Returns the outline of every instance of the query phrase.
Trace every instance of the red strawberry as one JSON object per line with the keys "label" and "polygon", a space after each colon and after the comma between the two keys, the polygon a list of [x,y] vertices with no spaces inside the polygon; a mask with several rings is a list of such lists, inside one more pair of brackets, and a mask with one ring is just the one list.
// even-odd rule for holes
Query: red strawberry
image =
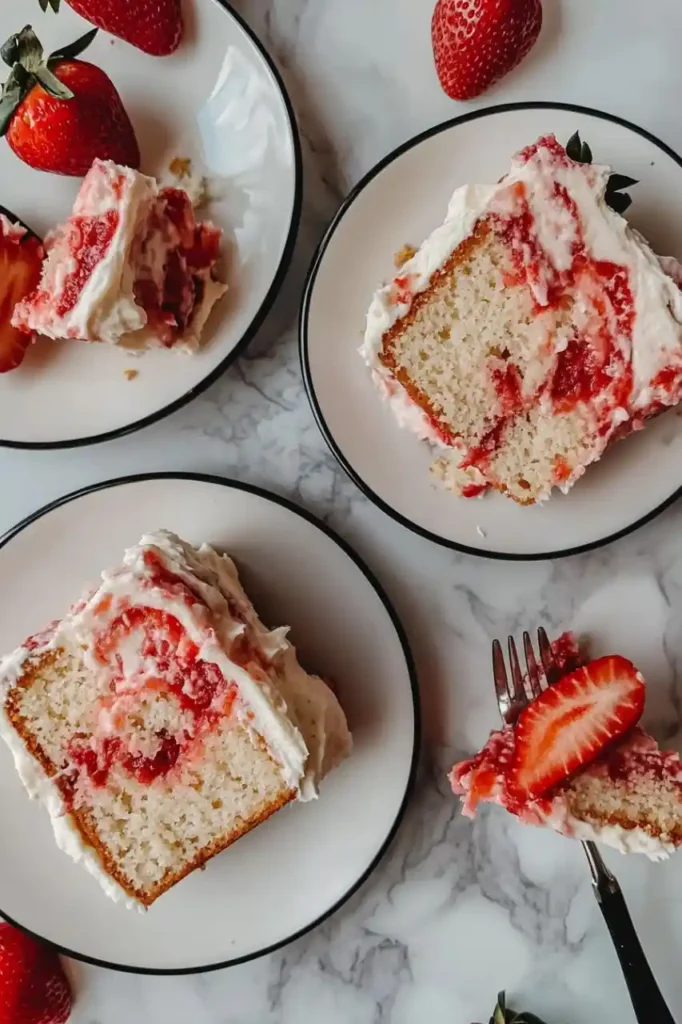
{"label": "red strawberry", "polygon": [[437,73],[442,87],[449,97],[460,100],[469,99],[479,95],[520,63],[536,41],[542,25],[542,9],[540,0],[438,0],[432,17],[432,43]]}
{"label": "red strawberry", "polygon": [[[147,53],[157,56],[170,55],[179,45],[183,32],[183,23],[180,0],[138,0],[133,4],[128,0],[65,0],[72,9],[96,26],[128,42]],[[60,0],[39,0],[42,9],[46,11],[48,3],[54,11],[58,11]]]}
{"label": "red strawberry", "polygon": [[645,696],[645,683],[631,661],[619,656],[607,656],[594,661],[565,676],[545,691],[522,711],[515,726],[515,751],[509,778],[510,786],[526,797],[538,797],[595,759],[603,749],[635,725],[643,711]]}
{"label": "red strawberry", "polygon": [[73,44],[44,60],[42,47],[31,27],[27,26],[18,34],[10,38],[0,52],[3,59],[12,68],[0,101],[0,135],[6,135],[11,148],[26,163],[38,169],[67,175],[84,176],[96,158],[107,159],[138,169],[141,161],[134,131],[116,89],[105,73],[94,65],[75,59],[93,39],[97,31],[93,30]]}
{"label": "red strawberry", "polygon": [[55,951],[5,923],[0,923],[0,1024],[65,1024],[71,1011],[72,997],[69,984]]}
{"label": "red strawberry", "polygon": [[14,369],[21,363],[32,338],[31,334],[22,333],[10,324],[15,305],[37,286],[40,278],[43,250],[39,240],[20,226],[16,226],[0,212],[0,373]]}

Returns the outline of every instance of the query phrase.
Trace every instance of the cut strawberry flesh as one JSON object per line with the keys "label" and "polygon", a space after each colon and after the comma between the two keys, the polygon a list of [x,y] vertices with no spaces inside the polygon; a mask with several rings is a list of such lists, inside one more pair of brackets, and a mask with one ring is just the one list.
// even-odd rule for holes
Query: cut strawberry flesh
{"label": "cut strawberry flesh", "polygon": [[509,777],[509,789],[523,797],[537,798],[591,762],[608,746],[621,737],[637,723],[643,711],[645,696],[644,680],[631,662],[619,656],[609,656],[597,660],[565,676],[524,709],[515,725],[515,750]]}
{"label": "cut strawberry flesh", "polygon": [[[165,346],[171,347],[189,324],[203,297],[204,282],[219,256],[222,232],[209,224],[197,224],[192,204],[187,194],[182,190],[168,187],[161,190],[151,211],[147,236],[144,241],[145,257],[140,262],[134,284],[135,298],[147,315],[148,323]],[[160,269],[149,255],[159,248],[166,253],[163,265]]]}
{"label": "cut strawberry flesh", "polygon": [[0,373],[10,371],[20,365],[27,349],[33,339],[33,335],[24,333],[11,325],[11,321],[15,306],[37,286],[40,278],[43,250],[40,241],[20,226],[12,225],[4,216],[0,215]]}
{"label": "cut strawberry flesh", "polygon": [[72,257],[73,270],[66,274],[56,310],[59,316],[63,316],[74,308],[84,288],[98,264],[103,260],[109,249],[118,225],[119,215],[117,211],[111,210],[98,217],[73,217],[68,224],[69,232],[68,246]]}

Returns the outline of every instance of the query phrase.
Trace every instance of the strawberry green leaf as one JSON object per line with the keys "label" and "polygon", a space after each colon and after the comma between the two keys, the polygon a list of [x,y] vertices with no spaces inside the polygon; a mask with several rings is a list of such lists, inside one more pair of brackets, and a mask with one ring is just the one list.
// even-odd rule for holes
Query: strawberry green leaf
{"label": "strawberry green leaf", "polygon": [[30,74],[43,63],[43,47],[31,26],[27,25],[18,33],[10,37],[0,50],[3,61],[13,67],[16,63],[20,63]]}
{"label": "strawberry green leaf", "polygon": [[506,998],[504,990],[498,994],[497,1004],[490,1021],[490,1024],[508,1024],[509,1018],[508,1012],[506,1008]]}
{"label": "strawberry green leaf", "polygon": [[0,56],[5,64],[6,64],[12,69],[19,60],[20,57],[19,32],[9,37],[0,49]]}
{"label": "strawberry green leaf", "polygon": [[[622,214],[628,209],[632,201],[630,196],[620,190],[639,184],[637,180],[626,175],[614,173],[609,176],[604,198],[607,205],[617,213]],[[591,149],[587,143],[581,141],[578,131],[569,140],[565,148],[568,157],[578,163],[592,163],[593,158]]]}
{"label": "strawberry green leaf", "polygon": [[617,213],[622,214],[630,207],[632,200],[630,196],[626,193],[617,192],[611,193],[607,192],[605,199],[608,206]]}
{"label": "strawberry green leaf", "polygon": [[94,28],[82,36],[72,43],[61,48],[50,55],[48,59],[48,65],[51,65],[54,61],[71,60],[77,57],[87,49],[98,33],[98,29]]}
{"label": "strawberry green leaf", "polygon": [[8,130],[9,124],[16,108],[23,98],[27,89],[29,76],[21,65],[15,65],[10,74],[3,88],[2,96],[0,100],[0,136],[4,136]]}
{"label": "strawberry green leaf", "polygon": [[578,163],[591,163],[593,158],[590,146],[580,138],[579,132],[576,132],[569,140],[565,148],[569,158]]}
{"label": "strawberry green leaf", "polygon": [[48,10],[48,6],[56,13],[58,13],[60,6],[60,0],[39,0],[40,7],[44,11]]}
{"label": "strawberry green leaf", "polygon": [[74,93],[54,75],[47,65],[44,64],[35,69],[33,73],[45,91],[51,96],[60,100],[70,100],[74,98]]}
{"label": "strawberry green leaf", "polygon": [[608,192],[615,192],[632,186],[638,184],[638,180],[632,178],[626,175],[623,175],[616,173],[610,175],[607,188]]}
{"label": "strawberry green leaf", "polygon": [[581,162],[582,148],[582,141],[581,143],[579,132],[575,132],[574,134],[569,140],[565,148],[566,152],[570,159],[574,160],[576,162]]}
{"label": "strawberry green leaf", "polygon": [[518,1014],[507,1006],[505,993],[501,992],[498,996],[498,1001],[493,1014],[490,1020],[489,1024],[545,1024],[540,1018],[531,1013],[522,1012]]}

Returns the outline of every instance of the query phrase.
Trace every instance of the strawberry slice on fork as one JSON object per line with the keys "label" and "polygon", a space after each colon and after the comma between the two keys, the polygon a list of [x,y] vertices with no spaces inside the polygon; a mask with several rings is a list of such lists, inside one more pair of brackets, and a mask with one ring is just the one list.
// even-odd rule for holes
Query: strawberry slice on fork
{"label": "strawberry slice on fork", "polygon": [[539,797],[597,758],[603,750],[621,737],[635,725],[643,712],[645,697],[645,684],[641,675],[629,660],[615,655],[598,659],[561,678],[557,683],[545,690],[521,712],[515,726],[515,750],[509,778],[509,789],[527,798]]}

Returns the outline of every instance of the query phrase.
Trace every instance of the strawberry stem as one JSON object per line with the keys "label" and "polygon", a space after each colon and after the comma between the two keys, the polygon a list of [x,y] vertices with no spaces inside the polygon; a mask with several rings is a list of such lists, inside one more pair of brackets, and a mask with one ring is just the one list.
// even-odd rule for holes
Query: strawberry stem
{"label": "strawberry stem", "polygon": [[50,55],[48,59],[48,66],[56,61],[67,60],[71,60],[77,57],[88,48],[98,33],[98,29],[95,28],[89,31],[72,43],[61,48]]}
{"label": "strawberry stem", "polygon": [[540,1018],[533,1014],[524,1012],[518,1013],[509,1008],[506,1004],[505,992],[500,992],[498,996],[498,1001],[489,1024],[545,1024]]}
{"label": "strawberry stem", "polygon": [[[4,85],[0,99],[0,137],[5,135],[17,108],[25,97],[38,82],[52,98],[67,101],[73,99],[74,94],[57,76],[54,72],[59,62],[76,59],[91,43],[99,30],[92,29],[71,44],[61,48],[45,59],[43,47],[31,26],[27,25],[18,33],[11,36],[0,49],[0,57],[12,70]],[[49,0],[54,8],[54,0]]]}

